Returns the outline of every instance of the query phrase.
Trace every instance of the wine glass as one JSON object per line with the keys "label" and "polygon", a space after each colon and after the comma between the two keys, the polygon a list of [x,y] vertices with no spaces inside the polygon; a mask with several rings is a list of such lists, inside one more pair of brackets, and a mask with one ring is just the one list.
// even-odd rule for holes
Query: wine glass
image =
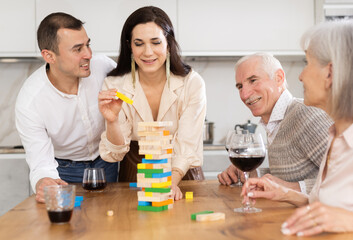
{"label": "wine glass", "polygon": [[[235,133],[236,135],[236,130],[229,130],[226,136],[225,148],[228,153],[229,150],[229,146],[231,142],[232,138],[234,135]],[[241,181],[241,177],[239,176],[240,172],[238,169],[236,169],[237,173],[236,172],[237,176],[237,182],[230,185],[230,187],[234,187],[236,186],[241,187],[243,185]]]}
{"label": "wine glass", "polygon": [[[266,149],[262,138],[260,134],[237,134],[235,133],[231,139],[229,147],[229,158],[233,165],[242,171],[243,171],[245,177],[245,181],[247,181],[249,177],[249,173],[254,170],[261,165],[265,158],[266,153]],[[235,212],[248,213],[253,213],[260,212],[263,210],[256,208],[252,207],[251,203],[246,195],[245,198],[245,203],[243,207],[234,209]]]}

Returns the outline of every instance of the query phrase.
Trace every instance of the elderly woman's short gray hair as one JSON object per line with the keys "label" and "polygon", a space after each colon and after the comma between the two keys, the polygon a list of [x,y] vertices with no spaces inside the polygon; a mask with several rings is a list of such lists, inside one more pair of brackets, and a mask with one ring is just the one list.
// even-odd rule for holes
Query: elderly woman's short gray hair
{"label": "elderly woman's short gray hair", "polygon": [[341,21],[325,22],[317,25],[312,28],[303,35],[301,41],[301,47],[317,60],[323,67],[330,63],[332,64],[332,85],[329,98],[329,114],[335,119],[353,119],[353,20],[345,20]]}

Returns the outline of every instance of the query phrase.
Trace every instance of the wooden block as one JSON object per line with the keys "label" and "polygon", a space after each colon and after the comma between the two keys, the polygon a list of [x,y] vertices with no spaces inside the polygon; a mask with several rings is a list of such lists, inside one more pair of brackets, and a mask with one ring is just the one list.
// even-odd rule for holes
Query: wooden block
{"label": "wooden block", "polygon": [[139,169],[138,168],[137,173],[152,173],[150,174],[155,173],[163,173],[164,171],[164,169]]}
{"label": "wooden block", "polygon": [[119,92],[116,92],[116,96],[120,99],[129,104],[133,104],[133,100],[129,98],[123,94]]}
{"label": "wooden block", "polygon": [[141,136],[139,137],[139,141],[166,141],[170,140],[168,141],[172,140],[173,136],[171,135],[167,135],[169,136]]}
{"label": "wooden block", "polygon": [[196,217],[196,221],[202,221],[202,222],[206,221],[210,221],[225,220],[225,213],[217,212],[215,213],[204,214],[198,215]]}
{"label": "wooden block", "polygon": [[171,165],[167,163],[168,164],[160,164],[144,163],[138,163],[137,165],[137,169],[160,169],[171,168]]}
{"label": "wooden block", "polygon": [[171,192],[171,189],[169,188],[145,188],[144,191],[147,192],[154,192],[167,193]]}
{"label": "wooden block", "polygon": [[152,202],[140,201],[138,201],[138,206],[152,206]]}
{"label": "wooden block", "polygon": [[172,155],[170,154],[146,154],[145,157],[145,159],[152,160],[152,159],[155,160],[166,159],[167,157],[167,159],[172,157]]}
{"label": "wooden block", "polygon": [[162,198],[160,197],[165,198],[171,198],[172,193],[170,192],[165,193],[155,192],[150,192],[138,191],[137,196],[140,197],[147,197]]}
{"label": "wooden block", "polygon": [[158,212],[166,210],[168,210],[168,205],[166,206],[155,207],[151,206],[138,206],[137,210],[142,211],[149,211]]}
{"label": "wooden block", "polygon": [[139,176],[137,178],[137,183],[161,183],[166,182],[168,181],[168,177],[160,178],[147,178]]}
{"label": "wooden block", "polygon": [[[149,149],[143,150],[145,149],[139,149],[139,155],[157,155],[172,154],[172,149]],[[153,159],[153,157],[150,158]]]}
{"label": "wooden block", "polygon": [[140,140],[139,139],[138,144],[141,148],[141,146],[160,146],[171,145],[171,141],[169,140],[172,140],[168,138],[168,139],[149,140]]}
{"label": "wooden block", "polygon": [[148,192],[144,192],[144,195],[147,197],[152,197],[153,195],[153,193]]}
{"label": "wooden block", "polygon": [[214,213],[214,211],[202,211],[200,212],[199,212],[191,214],[191,218],[192,220],[196,220],[196,217],[197,215],[206,214]]}
{"label": "wooden block", "polygon": [[161,173],[152,173],[152,178],[163,178],[171,176],[172,172],[171,174],[171,171],[167,172]]}
{"label": "wooden block", "polygon": [[[168,143],[169,144],[153,145],[140,145],[139,143],[139,150],[159,150],[170,149],[174,146],[172,144]],[[145,142],[149,142],[147,141],[142,141]]]}
{"label": "wooden block", "polygon": [[138,131],[137,135],[141,137],[142,136],[166,136],[170,135],[170,131],[166,130],[161,130],[163,131]]}
{"label": "wooden block", "polygon": [[169,164],[172,162],[167,159],[169,158],[161,159],[149,159],[143,158],[142,161],[142,163],[158,164],[165,164],[169,163]]}
{"label": "wooden block", "polygon": [[157,183],[152,183],[151,186],[153,188],[159,188],[171,186],[171,181],[167,181],[169,182]]}
{"label": "wooden block", "polygon": [[141,182],[137,182],[137,187],[146,188],[152,188],[152,183]]}
{"label": "wooden block", "polygon": [[160,202],[152,202],[152,206],[159,207],[159,206],[163,206],[167,205],[172,204],[174,203],[173,199],[168,199],[168,200]]}
{"label": "wooden block", "polygon": [[161,131],[166,130],[166,126],[142,126],[138,125],[138,129],[136,130],[141,131]]}
{"label": "wooden block", "polygon": [[186,199],[191,199],[189,200],[193,199],[193,192],[187,192],[186,191],[185,196]]}
{"label": "wooden block", "polygon": [[138,122],[138,126],[149,126],[160,127],[164,126],[165,127],[172,126],[173,124],[173,122],[171,121],[155,121],[153,122]]}
{"label": "wooden block", "polygon": [[156,202],[160,202],[168,200],[171,197],[169,196],[152,197],[144,197],[138,196],[138,201]]}

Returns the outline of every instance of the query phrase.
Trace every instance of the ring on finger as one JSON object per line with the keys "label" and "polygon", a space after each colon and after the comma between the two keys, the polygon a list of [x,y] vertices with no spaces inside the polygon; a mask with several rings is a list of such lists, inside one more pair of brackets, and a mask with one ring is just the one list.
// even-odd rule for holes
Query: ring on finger
{"label": "ring on finger", "polygon": [[315,218],[312,218],[313,225],[314,227],[318,226],[317,222],[316,222]]}

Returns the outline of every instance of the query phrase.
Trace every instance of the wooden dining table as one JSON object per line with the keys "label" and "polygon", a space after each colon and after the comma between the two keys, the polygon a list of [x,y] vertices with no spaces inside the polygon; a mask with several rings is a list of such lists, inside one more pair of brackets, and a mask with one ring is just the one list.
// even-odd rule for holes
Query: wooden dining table
{"label": "wooden dining table", "polygon": [[[232,187],[220,185],[217,180],[208,180],[204,181],[183,181],[180,185],[182,192],[193,192],[193,200],[184,199],[175,202],[173,208],[162,212],[137,211],[137,188],[130,188],[128,183],[109,183],[102,193],[87,192],[77,183],[76,196],[84,196],[80,207],[75,207],[70,222],[65,224],[51,224],[48,217],[45,204],[37,203],[34,195],[29,197],[5,214],[0,217],[0,239],[88,239],[136,239],[140,240],[151,239],[161,239],[168,240],[175,239],[182,240],[213,239],[217,240],[226,239],[258,239],[262,240],[293,239],[353,239],[353,234],[340,234],[324,233],[313,237],[307,238],[292,236],[286,236],[281,233],[281,224],[295,211],[295,207],[289,204],[260,199],[255,203],[263,212],[247,214],[233,212],[234,208],[241,206],[240,187]],[[206,222],[198,222],[191,219],[191,214],[202,211],[225,212],[225,220]],[[108,216],[107,211],[113,211],[113,216]]]}

